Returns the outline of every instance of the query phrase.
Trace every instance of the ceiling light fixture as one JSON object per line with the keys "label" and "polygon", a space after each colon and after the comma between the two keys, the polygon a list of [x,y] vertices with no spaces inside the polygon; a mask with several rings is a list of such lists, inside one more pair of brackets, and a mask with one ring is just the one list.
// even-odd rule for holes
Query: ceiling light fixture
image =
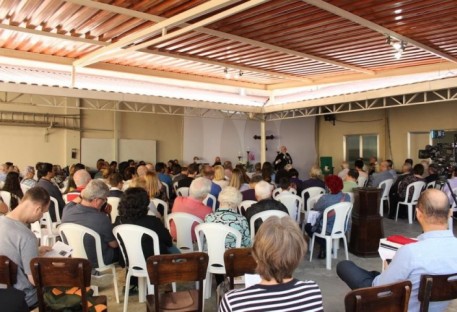
{"label": "ceiling light fixture", "polygon": [[237,71],[234,69],[232,70],[226,67],[225,69],[224,67],[224,72],[226,80],[227,79],[231,79],[233,77],[235,79],[239,79],[244,74],[242,70]]}
{"label": "ceiling light fixture", "polygon": [[394,56],[396,59],[400,59],[407,46],[407,42],[404,41],[388,35],[386,39],[387,44],[394,48],[395,51]]}

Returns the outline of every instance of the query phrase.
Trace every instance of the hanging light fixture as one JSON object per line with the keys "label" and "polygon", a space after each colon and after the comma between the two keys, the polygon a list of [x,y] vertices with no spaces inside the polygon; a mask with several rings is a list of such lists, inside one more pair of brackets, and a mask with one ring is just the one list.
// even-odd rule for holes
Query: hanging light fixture
{"label": "hanging light fixture", "polygon": [[388,37],[387,35],[386,41],[395,51],[394,56],[396,59],[400,59],[402,56],[402,55],[406,48],[407,44],[405,41],[398,39],[389,35]]}

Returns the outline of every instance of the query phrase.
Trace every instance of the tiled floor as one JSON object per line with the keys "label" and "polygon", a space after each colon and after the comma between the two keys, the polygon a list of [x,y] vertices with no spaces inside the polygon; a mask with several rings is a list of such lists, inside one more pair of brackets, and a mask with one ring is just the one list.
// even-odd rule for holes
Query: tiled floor
{"label": "tiled floor", "polygon": [[[324,310],[327,312],[335,312],[344,311],[344,297],[350,289],[337,276],[335,270],[336,261],[340,260],[344,259],[344,248],[340,248],[337,260],[332,261],[332,270],[325,270],[325,260],[318,260],[315,255],[312,262],[309,261],[309,251],[303,261],[297,269],[294,276],[299,279],[308,279],[316,281],[319,285],[322,291],[324,300]],[[415,237],[422,233],[420,226],[416,223],[409,225],[406,220],[402,219],[397,222],[384,218],[383,220],[384,232],[386,236],[394,234],[402,234],[409,237]],[[348,258],[361,266],[370,270],[380,270],[381,266],[381,261],[379,257],[369,258],[360,258],[350,253]],[[121,301],[120,305],[116,303],[114,298],[113,287],[101,290],[101,293],[108,296],[108,307],[110,312],[119,312],[123,311],[123,297],[120,293]],[[138,303],[138,296],[131,296],[129,299],[128,311],[146,311],[145,303]],[[205,301],[205,311],[217,311],[215,296],[215,291],[212,291],[212,298]],[[119,269],[119,287],[122,291],[125,273]],[[457,312],[457,302],[453,302],[447,311]],[[454,233],[457,233],[455,227],[454,225]]]}

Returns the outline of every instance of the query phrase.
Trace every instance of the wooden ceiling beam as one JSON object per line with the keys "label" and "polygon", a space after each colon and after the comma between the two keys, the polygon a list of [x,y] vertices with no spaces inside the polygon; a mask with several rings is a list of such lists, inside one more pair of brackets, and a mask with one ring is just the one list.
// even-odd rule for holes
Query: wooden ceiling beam
{"label": "wooden ceiling beam", "polygon": [[117,52],[124,47],[137,41],[150,36],[163,30],[184,23],[189,20],[199,17],[212,11],[220,9],[237,1],[235,0],[214,0],[207,2],[181,13],[138,31],[120,39],[120,40],[109,45],[87,54],[74,62],[73,65],[77,67],[86,66],[111,57],[113,52]]}
{"label": "wooden ceiling beam", "polygon": [[354,14],[333,5],[325,1],[321,0],[301,0],[307,3],[334,14],[377,32],[386,35],[390,36],[408,43],[419,48],[435,55],[439,57],[455,63],[457,63],[457,58],[454,57],[442,51],[441,51],[405,36],[391,30]]}
{"label": "wooden ceiling beam", "polygon": [[[201,27],[193,31],[213,36],[224,39],[235,41],[270,50],[320,62],[339,67],[362,73],[369,75],[374,75],[375,72],[361,67],[349,65],[344,63],[323,58],[310,54],[300,52],[250,39],[203,27]],[[120,14],[132,17],[156,22],[160,22],[166,19],[162,17],[129,9],[127,9],[90,0],[64,0],[66,1],[103,10],[109,11]],[[190,24],[184,23],[177,27],[185,27]]]}

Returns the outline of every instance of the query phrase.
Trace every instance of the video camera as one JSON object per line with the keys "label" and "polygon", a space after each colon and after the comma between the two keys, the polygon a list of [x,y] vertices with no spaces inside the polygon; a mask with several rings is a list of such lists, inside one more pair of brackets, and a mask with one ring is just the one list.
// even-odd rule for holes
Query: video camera
{"label": "video camera", "polygon": [[[456,161],[457,143],[457,134],[454,137],[454,143],[439,143],[434,146],[430,145],[427,145],[424,150],[419,150],[418,157],[421,159],[425,159],[430,158],[435,165],[436,165],[438,169],[439,181],[442,182],[451,176],[453,168],[457,165]],[[432,138],[440,138],[444,137],[444,130],[432,130],[431,133]]]}

